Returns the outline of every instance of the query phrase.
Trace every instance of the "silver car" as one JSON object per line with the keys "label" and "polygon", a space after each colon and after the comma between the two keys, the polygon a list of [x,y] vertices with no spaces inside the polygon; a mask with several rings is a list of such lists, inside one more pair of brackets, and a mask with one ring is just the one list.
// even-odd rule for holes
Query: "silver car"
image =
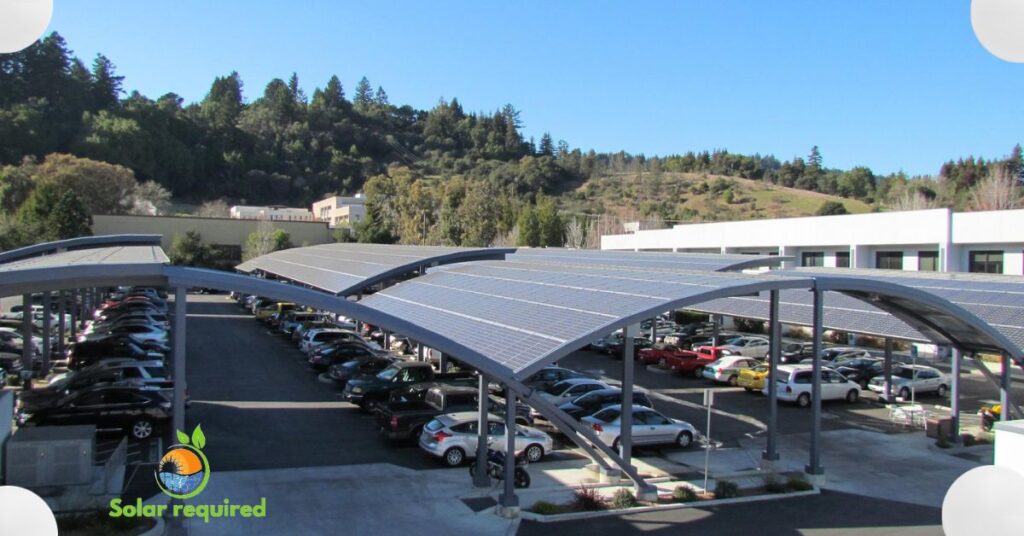
{"label": "silver car", "polygon": [[[671,444],[685,448],[690,446],[697,435],[696,429],[690,424],[684,421],[672,419],[650,408],[634,405],[633,410],[632,443],[637,446]],[[621,431],[621,405],[614,405],[603,409],[591,416],[585,417],[580,421],[586,426],[590,426],[602,441],[618,451]]]}
{"label": "silver car", "polygon": [[[467,459],[475,458],[478,444],[478,414],[474,412],[458,412],[439,416],[425,425],[419,439],[419,444],[422,449],[441,460],[445,464],[452,467],[460,465]],[[539,461],[553,449],[553,440],[548,434],[535,428],[517,425],[516,429],[515,448],[517,452],[524,451],[527,459],[531,463]],[[503,451],[506,443],[506,432],[504,420],[494,415],[488,415],[488,437],[492,449]]]}
{"label": "silver car", "polygon": [[[915,395],[923,393],[934,393],[940,397],[946,397],[950,383],[949,379],[944,373],[933,367],[922,365],[905,364],[893,370],[891,392],[893,396],[909,400]],[[868,383],[868,389],[876,393],[883,400],[886,390],[884,376],[877,376]]]}

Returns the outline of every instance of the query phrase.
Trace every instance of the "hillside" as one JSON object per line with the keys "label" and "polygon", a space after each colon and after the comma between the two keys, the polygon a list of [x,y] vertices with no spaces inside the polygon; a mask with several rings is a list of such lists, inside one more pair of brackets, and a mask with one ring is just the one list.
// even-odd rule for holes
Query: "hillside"
{"label": "hillside", "polygon": [[700,173],[623,173],[605,175],[587,180],[574,190],[562,195],[562,210],[572,213],[604,213],[621,220],[646,219],[661,219],[667,222],[682,221],[706,221],[756,219],[813,215],[826,201],[839,201],[851,213],[869,212],[872,207],[862,201],[805,190],[780,186],[768,182]]}

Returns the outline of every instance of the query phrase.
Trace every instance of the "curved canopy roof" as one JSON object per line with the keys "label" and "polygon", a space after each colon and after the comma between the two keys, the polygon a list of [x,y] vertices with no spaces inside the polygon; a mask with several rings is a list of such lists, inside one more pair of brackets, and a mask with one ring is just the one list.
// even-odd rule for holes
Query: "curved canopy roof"
{"label": "curved canopy roof", "polygon": [[164,284],[162,269],[169,260],[159,245],[147,246],[122,246],[66,251],[22,259],[0,265],[0,297],[48,290],[71,289],[95,286],[113,286],[125,284]]}
{"label": "curved canopy roof", "polygon": [[383,281],[396,278],[425,267],[468,261],[504,258],[506,254],[514,252],[515,248],[469,248],[343,243],[336,243],[283,250],[261,256],[241,264],[235,269],[247,273],[259,272],[312,287],[340,296],[356,294]]}
{"label": "curved canopy roof", "polygon": [[0,253],[0,263],[5,263],[55,252],[82,249],[90,249],[113,246],[132,245],[140,245],[159,246],[161,242],[161,235],[151,235],[139,234],[137,235],[104,235],[83,237],[36,244]]}
{"label": "curved canopy roof", "polygon": [[597,250],[574,250],[558,248],[520,248],[508,259],[532,262],[583,266],[597,264],[643,269],[666,269],[700,271],[739,271],[744,269],[775,266],[786,260],[792,260],[792,257],[760,255],[698,253],[632,252]]}

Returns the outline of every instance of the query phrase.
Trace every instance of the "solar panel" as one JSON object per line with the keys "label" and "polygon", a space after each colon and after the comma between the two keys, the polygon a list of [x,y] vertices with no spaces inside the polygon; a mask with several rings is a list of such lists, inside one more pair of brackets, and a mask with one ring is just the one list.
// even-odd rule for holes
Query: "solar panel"
{"label": "solar panel", "polygon": [[732,254],[653,252],[638,252],[599,250],[576,250],[557,248],[521,248],[508,258],[512,260],[521,260],[536,263],[588,266],[600,265],[627,267],[638,269],[679,269],[691,271],[737,271],[749,268],[775,266],[790,257]]}
{"label": "solar panel", "polygon": [[159,246],[116,246],[66,251],[23,259],[6,263],[0,265],[0,272],[16,270],[74,265],[119,264],[152,263],[160,264],[169,262],[167,257]]}

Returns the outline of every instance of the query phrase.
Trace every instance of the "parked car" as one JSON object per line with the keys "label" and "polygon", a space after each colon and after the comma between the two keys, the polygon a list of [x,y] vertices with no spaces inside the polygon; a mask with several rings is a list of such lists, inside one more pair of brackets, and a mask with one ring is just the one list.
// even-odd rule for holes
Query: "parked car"
{"label": "parked car", "polygon": [[392,391],[411,384],[429,381],[453,380],[469,378],[475,378],[475,373],[470,371],[464,371],[440,374],[435,372],[431,364],[425,362],[397,361],[375,375],[365,375],[350,379],[345,386],[342,396],[345,401],[359,405],[361,409],[368,410],[371,402],[381,402],[386,401]]}
{"label": "parked car", "polygon": [[691,350],[701,346],[711,345],[713,341],[712,336],[703,334],[693,335],[671,334],[662,339],[664,343],[671,344],[685,350]]}
{"label": "parked car", "polygon": [[722,353],[719,349],[709,346],[702,346],[691,352],[683,351],[668,357],[667,361],[667,365],[670,370],[685,375],[690,375],[697,378],[703,378],[703,368],[722,357]]}
{"label": "parked car", "polygon": [[[605,351],[614,359],[622,359],[625,349],[625,339],[619,339],[609,343],[606,347]],[[638,352],[643,349],[648,348],[652,345],[651,340],[642,336],[634,337],[634,345],[632,359],[637,359]]]}
{"label": "parked car", "polygon": [[[22,351],[24,338],[21,332],[12,328],[0,327],[0,350],[18,353]],[[31,346],[35,355],[40,355],[42,344],[42,338],[37,336],[31,336]]]}
{"label": "parked car", "polygon": [[716,382],[727,383],[732,386],[737,386],[740,371],[744,369],[751,369],[762,363],[759,360],[749,357],[726,355],[714,362],[703,367],[702,372],[703,377]]}
{"label": "parked car", "polygon": [[335,341],[362,341],[362,338],[352,331],[328,328],[318,328],[309,330],[302,339],[299,344],[299,349],[304,353],[309,354],[317,347],[324,344]]}
{"label": "parked car", "polygon": [[791,364],[800,363],[804,360],[813,356],[813,343],[805,342],[787,343],[783,342],[780,347],[780,355],[779,362],[782,364]]}
{"label": "parked car", "polygon": [[23,367],[22,358],[21,354],[3,351],[0,351],[0,372],[2,372],[4,377],[3,381],[0,381],[0,388],[9,381],[18,378]]}
{"label": "parked car", "polygon": [[667,368],[668,357],[685,353],[692,353],[691,351],[682,349],[672,344],[661,342],[646,348],[642,348],[638,353],[638,360],[645,364],[655,364]]}
{"label": "parked car", "polygon": [[607,346],[612,343],[621,340],[623,336],[622,334],[622,330],[619,330],[591,342],[587,347],[589,350],[601,353],[607,353]]}
{"label": "parked car", "polygon": [[436,417],[441,414],[473,411],[478,408],[477,397],[478,389],[473,387],[440,385],[427,389],[423,401],[389,402],[378,406],[376,412],[378,428],[388,439],[395,440],[419,436],[423,426]]}
{"label": "parked car", "polygon": [[99,429],[119,429],[137,439],[144,439],[150,437],[156,428],[170,421],[172,404],[170,400],[159,391],[125,387],[98,386],[73,392],[49,406],[41,407],[31,412],[25,411],[19,412],[18,419],[19,426],[53,425],[76,425],[89,424],[94,425]]}
{"label": "parked car", "polygon": [[764,364],[760,364],[752,368],[744,369],[740,370],[737,381],[737,385],[744,388],[747,392],[761,391],[765,384],[766,378],[769,374],[769,366]]}
{"label": "parked car", "polygon": [[106,358],[128,357],[136,359],[151,360],[163,360],[166,354],[139,343],[126,335],[118,335],[95,340],[71,343],[66,351],[67,357],[66,366],[70,369],[80,369],[86,367]]}
{"label": "parked car", "polygon": [[876,358],[864,358],[862,357],[843,362],[841,366],[835,368],[835,370],[843,374],[846,378],[859,384],[862,389],[867,389],[870,381],[875,377],[884,375],[884,360]]}
{"label": "parked car", "polygon": [[343,363],[354,359],[365,358],[369,358],[379,354],[360,342],[350,342],[350,343],[339,345],[335,345],[328,349],[321,350],[317,349],[313,351],[308,359],[308,364],[315,370],[319,372],[325,372],[331,365]]}
{"label": "parked car", "polygon": [[[839,366],[848,361],[859,358],[873,358],[872,354],[866,350],[852,347],[830,347],[821,350],[821,360],[824,365],[835,367]],[[802,360],[800,364],[810,364],[814,361],[809,357]]]}
{"label": "parked car", "polygon": [[20,392],[18,399],[19,407],[29,411],[50,405],[73,392],[100,384],[145,387],[153,389],[173,389],[173,384],[169,377],[162,361],[143,361],[132,359],[114,358],[116,359],[106,359],[82,370],[69,372],[55,377],[47,386]]}
{"label": "parked car", "polygon": [[323,314],[313,312],[297,311],[292,310],[288,312],[282,319],[278,326],[278,331],[289,336],[300,324],[307,322],[311,322],[323,319]]}
{"label": "parked car", "polygon": [[[622,404],[622,392],[620,388],[610,388],[591,391],[561,404],[559,408],[575,419],[579,420],[609,406]],[[633,404],[650,408],[655,406],[645,391],[635,390],[633,394]]]}
{"label": "parked car", "polygon": [[[777,384],[777,394],[778,400],[796,403],[799,407],[806,407],[811,404],[812,390],[812,365],[802,364],[798,365],[780,365],[777,372],[772,374]],[[841,374],[830,368],[821,368],[821,401],[832,400],[845,400],[850,403],[854,403],[859,399],[861,392],[860,386],[856,383],[848,380]],[[761,392],[768,395],[768,386],[766,381]]]}
{"label": "parked car", "polygon": [[[430,421],[424,426],[419,438],[419,446],[428,453],[442,460],[445,465],[452,467],[461,465],[465,460],[475,458],[478,444],[478,414],[474,412],[462,412],[442,415]],[[516,425],[514,444],[516,452],[522,451],[530,462],[541,461],[545,455],[553,450],[553,440],[549,435],[535,428]],[[507,440],[505,424],[500,418],[494,415],[488,415],[488,426],[487,435],[492,449],[504,451]]]}
{"label": "parked car", "polygon": [[740,336],[729,339],[719,347],[724,351],[726,351],[730,354],[748,357],[761,358],[767,356],[769,352],[769,340],[763,337],[744,336]]}
{"label": "parked car", "polygon": [[[654,410],[643,406],[634,405],[632,409],[632,445],[642,446],[670,444],[685,448],[690,446],[697,435],[696,429],[687,422],[669,418]],[[622,405],[613,405],[605,408],[590,416],[584,417],[581,422],[591,427],[600,439],[614,450],[618,450],[621,433],[621,421]]]}
{"label": "parked car", "polygon": [[[611,387],[602,381],[589,378],[572,378],[557,383],[551,386],[539,393],[540,398],[557,406],[566,401],[571,400],[583,394],[600,389],[607,389]],[[533,414],[535,417],[541,415],[534,410]]]}
{"label": "parked car", "polygon": [[88,341],[101,339],[113,335],[126,335],[138,342],[151,342],[159,344],[167,344],[169,340],[169,335],[167,331],[160,327],[147,324],[126,324],[128,325],[118,326],[106,331],[80,335],[78,341]]}
{"label": "parked car", "polygon": [[[893,369],[892,375],[892,383],[891,394],[908,401],[913,395],[925,393],[933,393],[943,398],[948,394],[949,379],[944,373],[933,367],[922,365],[905,364]],[[878,394],[880,399],[884,399],[885,393],[885,377],[878,376],[869,381],[868,389]]]}
{"label": "parked car", "polygon": [[341,363],[337,363],[328,367],[328,375],[339,387],[343,387],[351,378],[361,375],[377,374],[395,362],[395,359],[389,356],[375,355],[360,357]]}

